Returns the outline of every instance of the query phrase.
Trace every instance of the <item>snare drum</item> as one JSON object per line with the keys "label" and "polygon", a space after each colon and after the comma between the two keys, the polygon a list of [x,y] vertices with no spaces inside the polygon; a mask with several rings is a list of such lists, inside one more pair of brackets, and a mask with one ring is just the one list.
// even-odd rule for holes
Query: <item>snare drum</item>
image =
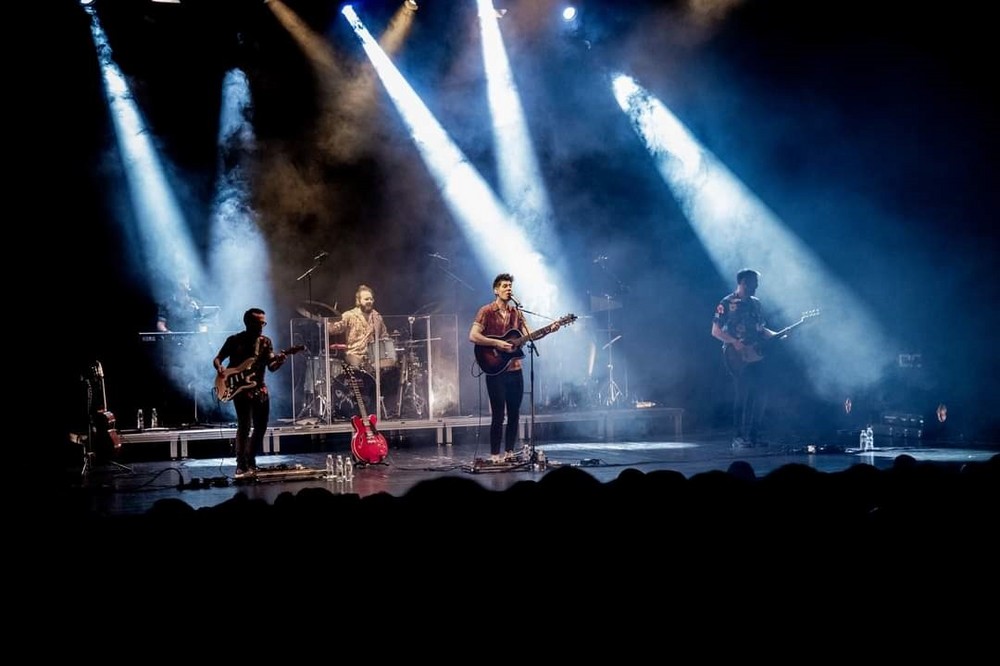
{"label": "snare drum", "polygon": [[396,367],[398,363],[396,352],[395,341],[390,337],[386,337],[379,340],[377,354],[375,341],[370,342],[367,347],[367,352],[368,360],[373,366],[377,363],[378,367],[382,370],[384,370]]}

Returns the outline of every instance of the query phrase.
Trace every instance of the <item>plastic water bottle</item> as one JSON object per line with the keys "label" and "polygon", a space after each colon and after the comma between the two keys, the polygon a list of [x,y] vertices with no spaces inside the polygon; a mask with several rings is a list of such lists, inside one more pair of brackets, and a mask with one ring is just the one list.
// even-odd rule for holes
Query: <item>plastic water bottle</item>
{"label": "plastic water bottle", "polygon": [[158,417],[157,410],[154,406],[151,410],[150,428],[158,428]]}
{"label": "plastic water bottle", "polygon": [[336,479],[344,479],[344,460],[342,455],[337,455],[336,460],[335,467]]}
{"label": "plastic water bottle", "polygon": [[335,470],[334,469],[334,459],[332,454],[328,454],[326,457],[326,465],[325,469],[326,473],[325,478],[328,479],[333,479]]}
{"label": "plastic water bottle", "polygon": [[354,465],[352,459],[349,457],[345,457],[343,462],[343,466],[344,480],[350,483],[353,479],[353,475]]}
{"label": "plastic water bottle", "polygon": [[868,446],[869,449],[874,449],[874,437],[873,430],[871,425],[869,425],[866,430]]}
{"label": "plastic water bottle", "polygon": [[137,430],[142,431],[144,428],[144,420],[143,411],[141,408],[137,410],[136,425]]}

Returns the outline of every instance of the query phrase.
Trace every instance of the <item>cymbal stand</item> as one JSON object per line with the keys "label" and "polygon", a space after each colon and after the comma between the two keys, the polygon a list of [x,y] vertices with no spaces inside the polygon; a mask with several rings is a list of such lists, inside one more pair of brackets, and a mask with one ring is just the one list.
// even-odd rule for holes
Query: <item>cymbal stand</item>
{"label": "cymbal stand", "polygon": [[608,378],[607,393],[604,401],[607,406],[611,407],[616,406],[617,402],[623,395],[623,393],[614,379],[613,345],[623,336],[619,335],[609,341],[602,349],[606,349],[608,353],[608,361],[607,365],[608,371]]}
{"label": "cymbal stand", "polygon": [[416,382],[421,364],[415,353],[415,343],[413,339],[413,327],[416,317],[410,316],[408,320],[409,326],[409,338],[406,353],[403,359],[403,365],[400,376],[397,412],[399,418],[403,418],[403,406],[404,396],[406,396],[409,404],[412,408],[416,418],[422,418],[425,404],[424,399],[418,394]]}
{"label": "cymbal stand", "polygon": [[[616,303],[610,294],[605,294],[603,306],[607,313],[607,331],[608,341],[601,349],[607,351],[607,359],[608,378],[606,392],[600,402],[609,407],[617,406],[620,399],[624,398],[625,394],[614,380],[614,364],[613,345],[621,339],[621,335],[614,336],[611,312],[622,305]],[[603,274],[613,283],[615,291],[619,296],[625,293],[628,288],[608,266],[609,257],[605,255],[599,255],[594,260],[594,264],[599,266]],[[626,375],[626,391],[627,387],[627,373]],[[602,397],[598,392],[598,398]]]}
{"label": "cymbal stand", "polygon": [[[323,422],[326,417],[326,403],[325,388],[326,382],[318,376],[319,368],[328,361],[321,355],[314,357],[306,357],[306,363],[310,364],[303,381],[303,396],[305,400],[302,408],[298,413],[295,419],[312,419],[317,418]],[[313,412],[318,410],[318,414]]]}
{"label": "cymbal stand", "polygon": [[621,339],[622,335],[612,336],[614,332],[611,315],[612,309],[610,306],[610,296],[609,299],[609,307],[607,310],[607,333],[609,340],[601,349],[607,351],[607,359],[608,381],[605,394],[601,402],[608,407],[614,407],[623,394],[614,378],[614,368],[613,345]]}

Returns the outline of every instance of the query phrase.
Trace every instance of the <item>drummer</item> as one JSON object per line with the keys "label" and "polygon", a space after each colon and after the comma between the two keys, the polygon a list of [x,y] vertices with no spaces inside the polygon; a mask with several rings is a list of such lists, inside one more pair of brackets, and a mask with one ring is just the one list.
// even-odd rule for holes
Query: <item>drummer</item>
{"label": "drummer", "polygon": [[345,312],[340,320],[327,324],[330,335],[346,334],[346,343],[345,360],[356,368],[369,369],[373,359],[368,359],[368,345],[377,339],[387,338],[389,333],[381,315],[374,307],[375,301],[373,289],[363,283],[357,287],[355,295],[355,307]]}

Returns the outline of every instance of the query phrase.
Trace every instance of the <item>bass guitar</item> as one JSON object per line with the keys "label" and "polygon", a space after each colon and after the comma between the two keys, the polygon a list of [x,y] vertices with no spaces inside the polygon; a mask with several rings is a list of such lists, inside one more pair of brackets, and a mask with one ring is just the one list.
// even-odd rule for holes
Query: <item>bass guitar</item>
{"label": "bass guitar", "polygon": [[776,342],[785,338],[790,332],[810,319],[820,315],[819,309],[814,309],[803,313],[798,321],[776,332],[774,336],[759,341],[753,344],[745,344],[741,350],[729,344],[723,344],[723,356],[726,368],[733,377],[741,374],[748,365],[761,361],[765,356],[767,349]]}
{"label": "bass guitar", "polygon": [[495,339],[501,339],[513,345],[514,349],[510,352],[503,351],[495,347],[484,345],[476,345],[474,351],[476,362],[485,375],[494,375],[504,371],[514,359],[523,358],[525,354],[521,347],[527,342],[537,339],[553,331],[557,326],[561,327],[572,323],[577,320],[577,315],[569,314],[554,322],[525,335],[521,335],[517,329],[512,329],[501,336],[486,336]]}
{"label": "bass guitar", "polygon": [[[214,391],[220,401],[226,402],[230,401],[241,392],[254,388],[258,384],[254,378],[253,367],[257,360],[256,356],[252,357],[233,367],[226,368],[222,374],[216,374]],[[280,352],[278,354],[293,355],[305,349],[305,345],[296,345]]]}
{"label": "bass guitar", "polygon": [[377,418],[375,414],[368,414],[356,374],[356,370],[348,363],[344,363],[345,374],[350,385],[359,411],[359,415],[354,415],[351,420],[354,431],[351,442],[351,448],[352,454],[357,461],[369,464],[377,464],[383,461],[388,453],[388,445],[386,439],[376,428]]}

